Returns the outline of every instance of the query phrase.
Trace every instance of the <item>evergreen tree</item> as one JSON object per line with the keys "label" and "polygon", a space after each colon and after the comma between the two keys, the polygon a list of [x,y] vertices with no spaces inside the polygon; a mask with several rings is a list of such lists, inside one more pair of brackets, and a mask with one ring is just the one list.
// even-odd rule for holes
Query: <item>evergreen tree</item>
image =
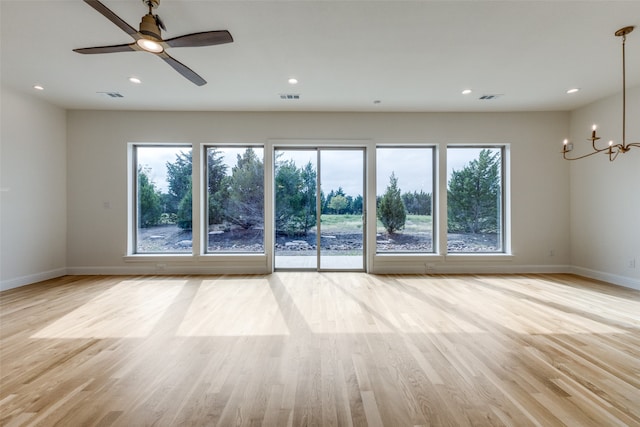
{"label": "evergreen tree", "polygon": [[324,200],[322,206],[321,214],[326,214],[333,213],[330,207],[331,201],[332,199],[336,194],[334,190],[331,190]]}
{"label": "evergreen tree", "polygon": [[137,190],[138,194],[138,227],[144,228],[159,224],[162,212],[162,201],[160,193],[155,187],[154,183],[150,181],[148,176],[149,170],[139,167],[137,176],[138,186]]}
{"label": "evergreen tree", "polygon": [[275,187],[276,204],[275,215],[276,232],[291,236],[298,235],[306,235],[307,231],[316,224],[316,170],[310,162],[301,169],[297,167],[292,160],[282,162],[276,162]]}
{"label": "evergreen tree", "polygon": [[448,184],[448,232],[485,233],[491,233],[496,232],[498,225],[498,215],[500,192],[500,152],[492,153],[490,149],[484,149],[479,153],[479,158],[472,161],[460,171],[453,171]]}
{"label": "evergreen tree", "polygon": [[224,203],[229,198],[226,177],[227,166],[223,163],[223,157],[216,148],[211,147],[207,149],[207,164],[208,218],[208,224],[219,224],[223,222],[224,218]]}
{"label": "evergreen tree", "polygon": [[412,193],[407,192],[402,194],[402,198],[408,213],[415,215],[431,215],[431,193],[425,193],[422,189],[419,193],[416,190]]}
{"label": "evergreen tree", "polygon": [[351,204],[351,210],[353,214],[356,214],[361,215],[363,212],[363,205],[364,201],[362,196],[358,194],[353,200]]}
{"label": "evergreen tree", "polygon": [[404,228],[406,219],[406,209],[401,196],[401,191],[397,185],[397,179],[394,172],[391,173],[389,186],[388,184],[385,194],[380,199],[377,211],[377,215],[378,217],[389,234],[392,234]]}
{"label": "evergreen tree", "polygon": [[304,203],[304,199],[303,195],[300,191],[303,186],[301,174],[293,161],[287,161],[276,163],[275,180],[275,221],[276,231],[291,236],[305,233],[304,225],[300,220],[300,214],[303,210]]}
{"label": "evergreen tree", "polygon": [[262,161],[258,158],[253,149],[248,147],[242,155],[237,155],[237,164],[232,169],[232,174],[229,180],[229,196],[226,211],[226,217],[229,221],[242,227],[248,229],[258,224],[263,225],[264,211],[264,173]]}
{"label": "evergreen tree", "polygon": [[180,203],[186,195],[186,193],[191,191],[192,169],[192,154],[190,150],[186,152],[182,151],[178,154],[176,154],[176,159],[173,163],[169,162],[166,163],[169,200],[168,212],[177,212]]}
{"label": "evergreen tree", "polygon": [[188,189],[180,202],[178,206],[177,219],[177,225],[181,228],[185,230],[192,230],[192,190],[190,182]]}
{"label": "evergreen tree", "polygon": [[301,225],[305,231],[316,225],[316,214],[317,210],[316,201],[316,171],[312,163],[308,162],[302,170],[301,173],[301,178],[302,186],[300,190],[302,198],[301,197],[302,211],[300,212],[301,218]]}

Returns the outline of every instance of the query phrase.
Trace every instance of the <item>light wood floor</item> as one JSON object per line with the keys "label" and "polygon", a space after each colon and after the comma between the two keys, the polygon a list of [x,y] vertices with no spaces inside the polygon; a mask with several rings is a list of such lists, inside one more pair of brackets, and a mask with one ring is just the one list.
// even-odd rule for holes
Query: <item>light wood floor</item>
{"label": "light wood floor", "polygon": [[1,293],[0,425],[119,426],[310,425],[433,426],[589,426],[640,425],[640,292],[562,275],[456,276],[379,276],[356,273],[283,272],[266,276],[96,277],[66,277]]}

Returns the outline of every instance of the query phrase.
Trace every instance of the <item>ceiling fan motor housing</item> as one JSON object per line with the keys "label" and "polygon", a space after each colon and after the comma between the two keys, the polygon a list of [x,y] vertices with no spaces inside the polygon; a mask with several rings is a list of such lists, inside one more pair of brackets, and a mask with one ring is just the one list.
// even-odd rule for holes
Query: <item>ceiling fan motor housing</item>
{"label": "ceiling fan motor housing", "polygon": [[158,26],[155,18],[152,14],[148,14],[143,16],[140,25],[140,33],[151,38],[156,41],[162,41],[161,35],[161,31]]}

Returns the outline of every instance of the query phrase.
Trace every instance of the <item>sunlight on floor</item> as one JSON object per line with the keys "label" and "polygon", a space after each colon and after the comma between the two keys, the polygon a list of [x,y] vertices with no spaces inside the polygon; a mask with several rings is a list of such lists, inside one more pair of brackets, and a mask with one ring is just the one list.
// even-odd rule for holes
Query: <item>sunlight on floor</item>
{"label": "sunlight on floor", "polygon": [[[151,331],[186,283],[186,280],[163,280],[162,286],[158,286],[157,282],[146,280],[125,280],[52,323],[32,336],[30,338],[62,338],[66,339],[77,338],[127,338],[146,337]],[[105,311],[104,307],[113,308]]]}
{"label": "sunlight on floor", "polygon": [[278,302],[273,294],[266,278],[248,278],[224,278],[213,280],[203,280],[177,332],[177,336],[254,336],[289,335],[289,330],[283,317]]}

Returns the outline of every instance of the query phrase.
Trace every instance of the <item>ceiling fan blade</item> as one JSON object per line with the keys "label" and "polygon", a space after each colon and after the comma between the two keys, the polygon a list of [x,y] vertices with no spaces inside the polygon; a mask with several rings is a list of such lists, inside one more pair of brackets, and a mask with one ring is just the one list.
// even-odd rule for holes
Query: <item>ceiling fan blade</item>
{"label": "ceiling fan blade", "polygon": [[183,76],[198,86],[202,86],[207,83],[204,79],[192,70],[169,55],[165,52],[157,54],[157,55],[173,68],[177,71]]}
{"label": "ceiling fan blade", "polygon": [[85,54],[97,54],[110,53],[121,52],[134,51],[139,50],[135,42],[130,44],[126,44],[107,46],[73,49],[73,51],[78,53]]}
{"label": "ceiling fan blade", "polygon": [[98,0],[84,0],[85,2],[112,22],[136,40],[143,38],[136,29],[132,27],[123,20]]}
{"label": "ceiling fan blade", "polygon": [[228,30],[221,30],[219,31],[211,31],[189,34],[165,40],[163,41],[170,47],[195,47],[216,45],[233,42],[233,39]]}

